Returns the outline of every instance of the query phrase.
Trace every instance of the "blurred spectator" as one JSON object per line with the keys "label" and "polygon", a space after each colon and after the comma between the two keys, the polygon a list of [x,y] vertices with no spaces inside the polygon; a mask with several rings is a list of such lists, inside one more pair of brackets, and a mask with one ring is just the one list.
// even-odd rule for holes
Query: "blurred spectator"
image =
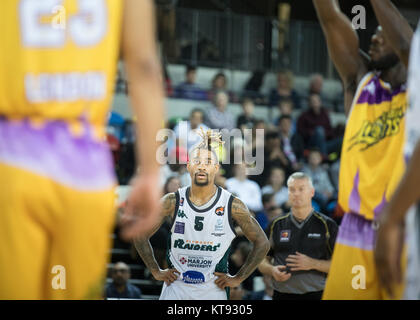
{"label": "blurred spectator", "polygon": [[226,75],[222,72],[218,72],[213,78],[211,84],[211,89],[209,90],[208,97],[209,101],[213,101],[215,96],[217,92],[222,91],[226,93],[229,97],[231,101],[232,100],[234,99],[233,93],[229,92],[228,87]]}
{"label": "blurred spectator", "polygon": [[238,116],[237,121],[237,128],[242,129],[240,130],[247,129],[251,129],[254,127],[256,120],[253,113],[254,113],[254,104],[251,98],[244,98],[241,104],[243,112],[242,114]]}
{"label": "blurred spectator", "polygon": [[327,212],[327,205],[329,201],[335,198],[335,191],[328,174],[328,170],[322,165],[322,156],[319,150],[315,149],[312,149],[309,154],[308,159],[308,165],[304,165],[303,172],[310,176],[313,182],[313,185],[315,189],[315,194],[313,198],[320,206],[321,211]]}
{"label": "blurred spectator", "polygon": [[233,193],[237,195],[246,205],[249,209],[254,212],[258,211],[262,209],[261,192],[259,185],[255,182],[247,178],[246,167],[245,163],[241,163],[239,164],[235,164],[234,169],[234,177],[227,179],[225,184],[228,191]]}
{"label": "blurred spectator", "polygon": [[260,89],[263,83],[265,74],[264,71],[260,71],[258,70],[254,72],[253,73],[251,77],[246,84],[243,91],[243,96],[249,98],[250,98],[258,105],[266,104],[265,97],[260,93]]}
{"label": "blurred spectator", "polygon": [[223,72],[219,72],[213,77],[212,82],[212,91],[216,92],[221,90],[223,91],[227,91],[227,80],[225,75]]}
{"label": "blurred spectator", "polygon": [[299,162],[303,159],[305,146],[304,141],[298,132],[293,133],[292,126],[292,118],[288,115],[284,115],[280,117],[278,126],[280,139],[281,139],[282,150],[290,162],[292,167],[296,172],[300,167]]}
{"label": "blurred spectator", "polygon": [[187,150],[181,147],[177,147],[170,152],[168,159],[168,163],[161,167],[160,171],[161,179],[161,186],[163,187],[166,182],[169,178],[174,176],[178,178],[181,183],[181,187],[187,186],[191,184],[191,178],[187,170],[187,166],[186,164],[188,160],[188,155]]}
{"label": "blurred spectator", "polygon": [[107,285],[105,294],[107,299],[111,298],[124,299],[141,299],[141,292],[139,288],[135,286],[130,284],[129,281],[131,275],[129,266],[123,262],[118,262],[113,265],[112,271],[112,283]]}
{"label": "blurred spectator", "polygon": [[229,101],[228,96],[224,91],[220,91],[215,94],[214,104],[211,108],[207,109],[205,116],[205,123],[209,128],[214,129],[223,129],[232,130],[235,126],[235,122],[232,114],[227,111],[228,103]]}
{"label": "blurred spectator", "polygon": [[324,79],[322,75],[318,73],[314,73],[316,74],[311,75],[310,79],[308,96],[312,95],[310,94],[315,94],[319,95],[324,104],[327,108],[331,110],[333,109],[333,105],[329,98],[325,95],[325,91],[323,89]]}
{"label": "blurred spectator", "polygon": [[309,95],[316,94],[321,95],[323,87],[323,80],[324,80],[322,75],[317,73],[318,74],[315,74],[311,75],[309,86]]}
{"label": "blurred spectator", "polygon": [[264,130],[263,133],[265,133],[267,129],[266,124],[266,122],[262,119],[256,119],[254,124],[253,131],[254,136],[255,136],[256,130]]}
{"label": "blurred spectator", "polygon": [[274,193],[266,193],[262,195],[263,210],[256,213],[255,217],[258,222],[263,230],[266,230],[269,224],[278,216],[283,212],[281,208],[276,204],[274,196]]}
{"label": "blurred spectator", "polygon": [[288,202],[288,190],[285,184],[285,172],[283,168],[279,167],[271,167],[268,182],[269,180],[269,184],[268,184],[262,188],[262,194],[273,193],[274,195],[275,202],[278,207],[281,207]]}
{"label": "blurred spectator", "polygon": [[278,132],[274,131],[275,132],[267,132],[266,137],[264,148],[264,173],[263,173],[265,181],[267,178],[270,171],[271,167],[282,167],[285,171],[288,176],[293,170],[291,163],[288,158],[285,154],[282,148],[280,136],[279,136]]}
{"label": "blurred spectator", "polygon": [[255,291],[250,293],[244,297],[244,300],[272,300],[274,292],[273,286],[272,284],[271,277],[267,275],[263,275],[264,290],[259,291]]}
{"label": "blurred spectator", "polygon": [[185,73],[186,78],[184,82],[177,86],[175,90],[175,97],[180,98],[196,100],[207,100],[207,92],[201,88],[196,84],[196,67],[192,66],[187,66],[186,69],[186,75]]}
{"label": "blurred spectator", "polygon": [[277,106],[282,99],[292,99],[295,109],[301,109],[301,105],[300,98],[297,92],[293,88],[293,74],[289,71],[283,71],[278,73],[277,80],[277,88],[272,90],[269,97],[269,106]]}
{"label": "blurred spectator", "polygon": [[327,109],[322,106],[322,102],[318,94],[313,94],[309,96],[309,109],[301,114],[298,120],[297,127],[299,133],[303,138],[307,148],[315,147],[319,148],[323,156],[327,155],[334,152],[338,152],[341,148],[342,138],[335,138],[333,134],[333,130]]}
{"label": "blurred spectator", "polygon": [[203,124],[204,112],[200,109],[197,108],[192,110],[190,114],[189,121],[182,121],[177,124],[174,129],[175,134],[177,139],[181,139],[186,137],[181,136],[187,134],[187,150],[190,151],[192,147],[201,141],[201,136],[200,138],[199,131],[201,127],[205,131],[209,129],[206,125]]}
{"label": "blurred spectator", "polygon": [[293,114],[294,107],[293,106],[293,101],[290,99],[284,99],[279,102],[278,106],[279,112],[279,116],[274,122],[274,126],[278,126],[281,117],[284,116],[290,116],[292,121],[291,134],[292,132],[292,134],[296,132],[296,120]]}
{"label": "blurred spectator", "polygon": [[[248,141],[249,138],[248,135],[245,136],[246,140],[246,152],[247,152],[257,158],[257,161],[262,161],[261,157],[265,154],[259,150],[264,150],[265,140],[266,124],[264,120],[256,120],[253,128],[252,129],[252,140]],[[257,182],[261,187],[265,183],[263,174],[258,175],[254,175],[250,177],[250,179]],[[249,147],[251,149],[249,152]]]}

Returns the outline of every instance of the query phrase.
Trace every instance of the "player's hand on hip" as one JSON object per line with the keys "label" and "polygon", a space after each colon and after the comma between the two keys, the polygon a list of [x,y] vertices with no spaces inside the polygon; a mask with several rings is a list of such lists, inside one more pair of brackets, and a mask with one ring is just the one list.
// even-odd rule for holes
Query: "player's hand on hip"
{"label": "player's hand on hip", "polygon": [[215,283],[220,289],[224,289],[226,287],[235,287],[239,286],[242,281],[238,278],[236,276],[232,276],[226,273],[218,272],[214,272],[214,274],[217,278],[216,277]]}
{"label": "player's hand on hip", "polygon": [[180,273],[180,272],[173,268],[171,269],[169,269],[159,270],[159,272],[153,275],[156,280],[163,281],[169,286],[172,283],[177,280],[178,276]]}
{"label": "player's hand on hip", "polygon": [[132,189],[128,198],[125,209],[120,221],[121,227],[121,237],[125,240],[131,240],[137,237],[149,235],[154,228],[159,224],[160,216],[160,201],[161,193],[159,185],[159,173],[154,173],[152,174],[143,174],[140,176],[135,178],[132,183]]}
{"label": "player's hand on hip", "polygon": [[286,266],[282,265],[276,265],[278,266],[273,266],[272,269],[271,275],[276,281],[281,282],[287,281],[291,276],[291,273],[288,273],[286,270]]}
{"label": "player's hand on hip", "polygon": [[384,288],[391,298],[394,298],[394,289],[396,284],[400,284],[402,280],[401,259],[404,241],[404,224],[400,223],[392,222],[387,219],[388,213],[387,215],[386,210],[383,213],[377,235],[374,253],[375,264],[378,275],[380,285]]}

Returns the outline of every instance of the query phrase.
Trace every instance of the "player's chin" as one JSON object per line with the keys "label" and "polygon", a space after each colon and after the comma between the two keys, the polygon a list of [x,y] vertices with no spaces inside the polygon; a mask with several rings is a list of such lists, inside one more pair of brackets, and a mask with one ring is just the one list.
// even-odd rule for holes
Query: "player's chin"
{"label": "player's chin", "polygon": [[196,184],[194,185],[201,186],[206,186],[210,183],[209,182],[208,178],[204,179],[198,179],[196,176],[194,183]]}

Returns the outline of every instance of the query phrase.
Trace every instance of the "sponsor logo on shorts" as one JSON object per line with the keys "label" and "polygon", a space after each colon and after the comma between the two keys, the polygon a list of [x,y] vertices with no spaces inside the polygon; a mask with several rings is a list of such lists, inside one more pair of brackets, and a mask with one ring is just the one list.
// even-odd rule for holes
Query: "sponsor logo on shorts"
{"label": "sponsor logo on shorts", "polygon": [[185,223],[183,222],[179,222],[177,221],[176,223],[174,232],[180,234],[184,234],[185,230]]}
{"label": "sponsor logo on shorts", "polygon": [[280,234],[280,241],[282,242],[286,242],[290,240],[290,230],[282,230]]}
{"label": "sponsor logo on shorts", "polygon": [[210,256],[197,256],[183,255],[179,255],[178,257],[181,264],[185,265],[189,268],[207,268],[211,267],[212,263],[212,260]]}
{"label": "sponsor logo on shorts", "polygon": [[205,282],[205,278],[203,273],[196,271],[187,271],[182,274],[183,276],[183,280],[185,283],[196,284],[202,283]]}
{"label": "sponsor logo on shorts", "polygon": [[223,216],[224,215],[225,207],[217,207],[215,210],[216,215],[221,216]]}

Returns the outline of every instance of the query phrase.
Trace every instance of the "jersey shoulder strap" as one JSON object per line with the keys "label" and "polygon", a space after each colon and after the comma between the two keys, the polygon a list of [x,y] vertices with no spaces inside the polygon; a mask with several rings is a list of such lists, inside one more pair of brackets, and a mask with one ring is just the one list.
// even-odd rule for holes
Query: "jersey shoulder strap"
{"label": "jersey shoulder strap", "polygon": [[174,210],[172,217],[171,228],[169,229],[173,229],[172,228],[175,223],[175,221],[177,216],[178,210],[180,206],[180,190],[182,189],[178,189],[175,193],[176,202]]}
{"label": "jersey shoulder strap", "polygon": [[268,239],[270,239],[272,235],[274,228],[274,227],[278,222],[283,220],[289,217],[290,216],[290,212],[280,216],[274,220],[273,221],[270,228],[270,231]]}
{"label": "jersey shoulder strap", "polygon": [[313,215],[322,222],[325,228],[325,232],[327,248],[329,252],[330,256],[332,253],[332,249],[329,242],[330,237],[329,226],[328,228],[327,218],[320,213],[315,211],[314,210]]}

